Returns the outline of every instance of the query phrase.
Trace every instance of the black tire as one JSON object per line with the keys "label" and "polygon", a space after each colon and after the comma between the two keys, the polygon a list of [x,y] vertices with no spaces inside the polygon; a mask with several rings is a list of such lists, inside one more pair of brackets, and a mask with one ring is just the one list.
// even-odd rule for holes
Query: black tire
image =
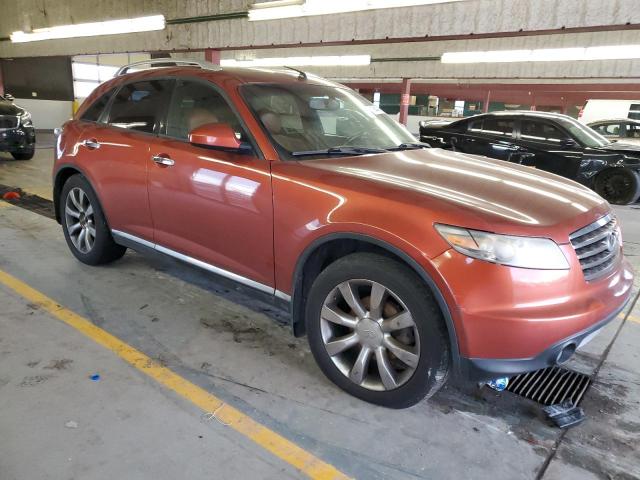
{"label": "black tire", "polygon": [[35,151],[36,150],[26,150],[28,151],[18,152],[12,152],[12,155],[15,160],[30,160],[34,157]]}
{"label": "black tire", "polygon": [[[113,239],[98,199],[92,187],[84,176],[77,174],[70,177],[63,186],[58,203],[60,211],[60,216],[66,243],[73,254],[80,262],[90,265],[99,265],[112,262],[122,257],[126,251],[126,247],[116,244]],[[86,196],[88,203],[93,209],[91,225],[95,230],[95,236],[91,248],[84,252],[75,245],[70,235],[68,218],[72,218],[66,212],[67,199],[73,190],[75,194],[79,188]]]}
{"label": "black tire", "polygon": [[610,203],[618,205],[625,205],[635,203],[640,196],[640,178],[637,172],[632,171],[625,168],[613,168],[604,171],[596,177],[595,188],[596,192]]}
{"label": "black tire", "polygon": [[[310,289],[306,310],[306,327],[310,348],[321,370],[334,383],[346,392],[367,402],[396,409],[409,407],[432,395],[445,384],[448,375],[450,360],[447,335],[442,313],[431,292],[417,274],[404,265],[390,258],[370,253],[354,253],[337,260],[320,273]],[[415,322],[411,328],[419,334],[419,359],[412,375],[397,387],[380,390],[365,387],[351,380],[336,364],[328,352],[323,336],[321,315],[326,301],[344,281],[353,281],[356,285],[362,278],[385,286],[388,296],[392,294],[401,300]],[[375,355],[367,365],[366,378],[382,378]],[[365,347],[355,345],[353,353],[345,349],[346,354],[356,356],[355,352]],[[367,300],[371,306],[372,289]],[[365,297],[360,298],[366,302]]]}

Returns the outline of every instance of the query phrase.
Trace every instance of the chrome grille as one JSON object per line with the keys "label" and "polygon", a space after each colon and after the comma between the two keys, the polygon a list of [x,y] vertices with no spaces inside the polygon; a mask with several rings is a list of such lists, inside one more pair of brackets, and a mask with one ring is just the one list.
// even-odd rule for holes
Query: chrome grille
{"label": "chrome grille", "polygon": [[605,274],[615,263],[615,261],[620,254],[621,248],[616,219],[608,215],[577,231],[570,235],[570,241],[576,253],[582,268],[584,276],[587,281],[593,280]]}
{"label": "chrome grille", "polygon": [[1,115],[0,116],[0,129],[11,129],[16,128],[18,127],[19,119],[17,116]]}

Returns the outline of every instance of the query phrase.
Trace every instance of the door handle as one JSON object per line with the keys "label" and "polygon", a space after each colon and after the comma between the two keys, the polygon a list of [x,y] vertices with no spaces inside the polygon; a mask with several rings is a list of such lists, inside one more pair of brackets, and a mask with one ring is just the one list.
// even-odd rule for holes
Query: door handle
{"label": "door handle", "polygon": [[99,148],[100,148],[101,144],[94,138],[90,138],[92,139],[85,139],[81,144],[87,148],[91,150],[95,150]]}
{"label": "door handle", "polygon": [[156,164],[164,166],[173,166],[175,163],[175,161],[167,156],[161,155],[154,155],[156,156],[152,156],[152,159]]}

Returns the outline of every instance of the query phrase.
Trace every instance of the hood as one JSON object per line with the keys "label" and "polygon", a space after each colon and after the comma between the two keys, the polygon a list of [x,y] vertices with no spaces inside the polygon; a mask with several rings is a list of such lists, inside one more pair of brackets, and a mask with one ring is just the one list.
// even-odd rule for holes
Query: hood
{"label": "hood", "polygon": [[619,142],[612,142],[612,143],[603,147],[598,148],[598,150],[604,150],[608,152],[618,152],[623,153],[626,155],[630,154],[640,156],[640,145],[631,143]]}
{"label": "hood", "polygon": [[[438,222],[506,234],[550,237],[560,243],[567,243],[569,234],[603,216],[611,210],[608,203],[588,188],[559,176],[531,168],[482,157],[433,148],[342,158],[302,161],[303,165],[340,175],[323,175],[323,181],[334,183],[334,187],[359,188],[355,178],[379,184],[376,192],[395,201],[411,202],[429,210],[431,218]],[[345,182],[344,175],[352,178]]]}
{"label": "hood", "polygon": [[4,100],[0,100],[0,115],[10,115],[14,116],[21,115],[24,111],[23,109],[12,103]]}

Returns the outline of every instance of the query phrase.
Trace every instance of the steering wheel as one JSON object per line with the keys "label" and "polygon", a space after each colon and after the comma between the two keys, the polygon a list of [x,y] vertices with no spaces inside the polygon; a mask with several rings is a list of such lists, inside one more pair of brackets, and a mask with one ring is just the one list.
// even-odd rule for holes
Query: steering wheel
{"label": "steering wheel", "polygon": [[361,132],[355,133],[357,134],[351,136],[346,139],[344,144],[348,146],[352,146],[355,141],[363,137],[368,135],[370,133],[366,130],[362,130]]}

